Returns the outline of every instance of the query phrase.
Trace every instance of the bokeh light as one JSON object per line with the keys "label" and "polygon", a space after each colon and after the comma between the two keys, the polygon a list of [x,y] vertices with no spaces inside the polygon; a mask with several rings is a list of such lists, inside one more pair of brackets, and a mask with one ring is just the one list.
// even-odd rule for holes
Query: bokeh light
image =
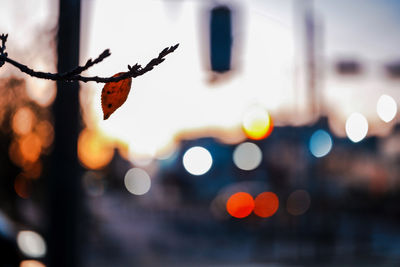
{"label": "bokeh light", "polygon": [[49,121],[45,120],[41,121],[35,126],[35,131],[38,135],[41,141],[42,145],[43,148],[47,148],[53,143],[54,137],[54,131],[53,126]]}
{"label": "bokeh light", "polygon": [[41,235],[33,231],[20,231],[17,236],[17,243],[19,248],[24,255],[35,258],[42,257],[46,254],[46,245],[44,240]]}
{"label": "bokeh light", "polygon": [[366,119],[362,114],[358,113],[352,113],[348,118],[346,122],[346,133],[348,137],[351,141],[355,143],[360,141],[366,137],[368,130],[368,123]]}
{"label": "bokeh light", "polygon": [[125,176],[124,181],[125,186],[129,192],[135,195],[142,195],[146,193],[150,190],[151,185],[151,181],[150,177],[146,171],[140,168],[133,168],[129,170],[128,170]]}
{"label": "bokeh light", "polygon": [[39,160],[36,161],[30,164],[30,162],[23,165],[24,175],[29,178],[34,179],[35,179],[39,178],[41,174],[43,169],[43,165],[41,161]]}
{"label": "bokeh light", "polygon": [[21,153],[20,146],[18,140],[16,140],[14,139],[10,145],[9,148],[9,156],[12,162],[18,166],[22,167],[24,165],[25,161]]}
{"label": "bokeh light", "polygon": [[34,133],[30,133],[22,137],[19,143],[20,147],[20,151],[24,159],[28,161],[32,162],[36,161],[39,157],[41,152],[42,146],[41,140],[40,139],[38,135]]}
{"label": "bokeh light", "polygon": [[92,131],[88,129],[84,129],[80,134],[78,141],[78,157],[81,163],[86,167],[90,169],[99,169],[103,167],[108,164],[111,160],[114,154],[114,150],[112,145],[108,139],[102,136],[101,136],[99,132]]}
{"label": "bokeh light", "polygon": [[257,216],[264,218],[270,217],[274,215],[277,211],[279,207],[279,200],[276,194],[272,192],[263,192],[258,195],[255,199],[255,203],[254,212]]}
{"label": "bokeh light", "polygon": [[35,260],[24,260],[20,263],[19,267],[46,267],[42,262]]}
{"label": "bokeh light", "polygon": [[243,129],[247,137],[254,140],[258,140],[263,139],[269,136],[273,129],[273,122],[271,117],[268,112],[264,109],[260,107],[253,107],[246,112],[243,119]]}
{"label": "bokeh light", "polygon": [[14,181],[14,189],[17,195],[22,198],[25,199],[29,198],[31,193],[31,184],[30,182],[25,175],[21,174],[18,174]]}
{"label": "bokeh light", "polygon": [[12,128],[15,133],[20,135],[24,135],[30,133],[33,127],[35,121],[35,115],[32,110],[28,107],[20,107],[14,115],[12,119]]}
{"label": "bokeh light", "polygon": [[[30,78],[26,79],[27,84],[26,91],[28,96],[39,105],[43,107],[46,107],[50,105],[54,100],[56,95],[56,91],[55,84],[47,80],[41,79],[37,79],[32,77],[28,77]],[[46,65],[44,64],[36,64],[39,65],[36,69],[46,69]]]}
{"label": "bokeh light", "polygon": [[252,170],[258,167],[260,164],[262,160],[262,154],[261,149],[255,144],[250,142],[246,142],[241,144],[236,147],[233,153],[233,160],[236,166],[241,169],[244,170]]}
{"label": "bokeh light", "polygon": [[230,196],[226,204],[226,208],[228,213],[233,217],[238,218],[242,218],[246,217],[251,214],[255,206],[253,197],[249,194],[245,192],[239,192]]}
{"label": "bokeh light", "polygon": [[332,147],[332,139],[328,132],[327,132],[323,130],[316,130],[318,131],[314,132],[310,139],[309,146],[310,151],[314,156],[318,158],[327,155],[330,151]]}
{"label": "bokeh light", "polygon": [[391,96],[384,94],[385,95],[380,96],[379,101],[378,99],[376,110],[379,117],[385,122],[389,122],[396,116],[397,110],[397,104],[393,98]]}
{"label": "bokeh light", "polygon": [[308,192],[304,190],[296,190],[289,195],[287,202],[287,210],[290,214],[295,216],[304,214],[309,208],[311,202],[311,198]]}
{"label": "bokeh light", "polygon": [[212,165],[213,160],[211,155],[209,151],[206,149],[202,147],[198,146],[190,148],[186,151],[183,157],[183,164],[186,171],[193,175],[202,175],[209,171]]}

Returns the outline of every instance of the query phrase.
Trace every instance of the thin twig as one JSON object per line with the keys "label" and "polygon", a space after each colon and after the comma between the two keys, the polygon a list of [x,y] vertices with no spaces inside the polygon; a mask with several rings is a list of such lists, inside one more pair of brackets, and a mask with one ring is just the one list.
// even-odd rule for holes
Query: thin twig
{"label": "thin twig", "polygon": [[165,56],[173,52],[178,48],[179,44],[166,48],[160,52],[158,57],[153,59],[143,68],[138,64],[136,64],[132,67],[128,64],[128,71],[117,77],[102,77],[94,76],[88,77],[79,75],[84,71],[111,55],[110,51],[107,49],[94,60],[89,59],[84,66],[79,66],[72,70],[62,74],[36,71],[8,57],[7,53],[5,53],[5,44],[8,35],[1,34],[0,37],[2,44],[0,48],[0,67],[6,62],[11,64],[19,69],[23,72],[29,75],[38,78],[59,81],[80,81],[85,82],[93,81],[99,83],[117,82],[124,79],[132,77],[133,78],[140,76],[151,70],[165,60]]}
{"label": "thin twig", "polygon": [[84,66],[79,66],[73,70],[70,71],[60,75],[62,76],[60,77],[69,77],[77,75],[88,69],[94,65],[100,62],[107,57],[111,55],[109,49],[107,49],[103,51],[95,60],[89,59]]}
{"label": "thin twig", "polygon": [[[0,52],[0,56],[4,56],[7,57],[7,53],[5,53],[6,44],[5,46],[5,44],[7,40],[8,34],[1,34],[0,37],[1,43]],[[2,60],[0,60],[0,68],[4,63],[4,61]]]}

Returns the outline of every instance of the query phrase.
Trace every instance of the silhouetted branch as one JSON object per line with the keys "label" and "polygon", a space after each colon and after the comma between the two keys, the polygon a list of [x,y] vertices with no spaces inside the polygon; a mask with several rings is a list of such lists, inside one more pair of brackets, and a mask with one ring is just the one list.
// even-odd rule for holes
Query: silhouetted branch
{"label": "silhouetted branch", "polygon": [[96,59],[92,61],[92,59],[89,59],[84,66],[79,66],[73,70],[70,71],[60,75],[62,76],[60,77],[71,77],[79,74],[88,69],[94,65],[100,62],[107,57],[111,55],[109,49],[106,49]]}
{"label": "silhouetted branch", "polygon": [[100,62],[107,57],[111,55],[109,49],[104,50],[95,60],[89,59],[84,66],[79,66],[72,70],[62,74],[36,71],[8,57],[7,53],[5,53],[5,45],[8,35],[3,33],[0,37],[1,42],[0,53],[0,68],[6,61],[19,69],[23,72],[31,76],[38,78],[59,81],[78,81],[87,82],[92,81],[100,83],[116,82],[130,77],[134,78],[142,75],[151,70],[165,60],[165,56],[173,52],[178,48],[179,44],[166,48],[160,52],[158,57],[153,59],[143,68],[138,64],[136,64],[132,67],[128,64],[128,71],[117,77],[101,77],[95,76],[89,77],[81,76],[80,74],[94,65]]}
{"label": "silhouetted branch", "polygon": [[[5,48],[6,48],[5,44],[7,40],[8,34],[1,34],[0,37],[1,43],[0,52],[0,56],[4,56],[6,57],[8,56],[6,52],[5,54]],[[0,60],[0,68],[4,63],[4,61],[2,60]]]}

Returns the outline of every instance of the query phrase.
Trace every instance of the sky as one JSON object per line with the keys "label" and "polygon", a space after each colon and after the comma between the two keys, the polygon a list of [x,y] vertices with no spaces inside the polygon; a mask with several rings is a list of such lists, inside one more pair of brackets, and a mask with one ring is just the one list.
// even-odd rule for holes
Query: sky
{"label": "sky", "polygon": [[[100,132],[106,136],[120,140],[127,144],[131,155],[143,154],[153,156],[174,146],[178,138],[212,135],[226,142],[238,143],[245,138],[240,128],[245,112],[255,106],[264,108],[270,112],[276,125],[302,125],[310,122],[308,95],[305,86],[304,48],[302,6],[292,0],[272,1],[253,0],[233,1],[163,1],[159,0],[143,1],[107,1],[83,0],[82,6],[81,49],[81,63],[109,48],[113,54],[103,62],[90,69],[86,74],[109,76],[121,71],[125,71],[128,64],[145,64],[165,47],[180,43],[180,47],[160,65],[145,75],[133,80],[131,92],[126,103],[107,120],[103,122],[100,104],[100,95],[103,85],[94,83],[82,84],[81,99],[87,126]],[[376,113],[376,103],[382,94],[391,95],[397,102],[400,96],[398,89],[399,83],[388,80],[383,71],[384,64],[400,58],[398,47],[400,40],[400,2],[393,0],[319,0],[313,2],[321,40],[319,51],[320,64],[318,70],[324,78],[320,83],[319,96],[321,114],[329,117],[331,129],[336,135],[345,136],[345,119],[353,112],[361,112],[370,122],[369,134],[386,134],[397,120],[387,124],[381,121]],[[54,28],[57,8],[51,0],[29,1],[18,1],[6,0],[0,13],[0,31],[10,33],[8,48],[10,55],[39,69],[52,70],[51,52],[43,50],[43,34],[50,34]],[[207,30],[208,24],[208,12],[215,3],[228,3],[234,12],[233,70],[230,74],[216,77],[209,71]],[[339,76],[332,70],[337,59],[358,59],[364,65],[364,70],[358,77],[348,78]],[[44,104],[51,102],[51,85],[29,78],[31,96]],[[0,76],[7,76],[2,69]]]}

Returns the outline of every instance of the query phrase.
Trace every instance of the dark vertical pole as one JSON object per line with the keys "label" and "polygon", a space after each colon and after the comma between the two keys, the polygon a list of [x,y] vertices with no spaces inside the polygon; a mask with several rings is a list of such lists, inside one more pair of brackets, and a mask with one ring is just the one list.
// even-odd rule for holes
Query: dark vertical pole
{"label": "dark vertical pole", "polygon": [[316,31],[313,6],[313,2],[314,1],[310,0],[305,11],[305,16],[306,50],[307,79],[307,88],[309,93],[310,103],[310,109],[312,118],[319,117],[319,111],[317,97],[317,87],[316,64],[316,54],[315,49],[316,51],[315,29]]}
{"label": "dark vertical pole", "polygon": [[306,57],[307,77],[307,87],[309,95],[310,101],[310,110],[312,118],[318,118],[320,115],[319,98],[319,94],[318,89],[320,85],[319,82],[318,72],[317,68],[319,67],[317,60],[317,29],[315,16],[314,11],[314,0],[309,0],[305,2],[300,2],[303,4],[305,28],[305,53]]}
{"label": "dark vertical pole", "polygon": [[[77,142],[80,124],[79,99],[79,82],[57,82],[57,95],[53,107],[55,136],[54,147],[52,157],[51,174],[49,178],[49,231],[48,262],[50,267],[64,267],[79,266],[78,255],[78,222],[79,207],[81,204],[80,184],[79,175],[80,171],[77,156]],[[60,0],[59,11],[58,46],[57,44],[58,60],[57,71],[62,73],[77,66],[79,62],[80,18],[80,0]]]}

